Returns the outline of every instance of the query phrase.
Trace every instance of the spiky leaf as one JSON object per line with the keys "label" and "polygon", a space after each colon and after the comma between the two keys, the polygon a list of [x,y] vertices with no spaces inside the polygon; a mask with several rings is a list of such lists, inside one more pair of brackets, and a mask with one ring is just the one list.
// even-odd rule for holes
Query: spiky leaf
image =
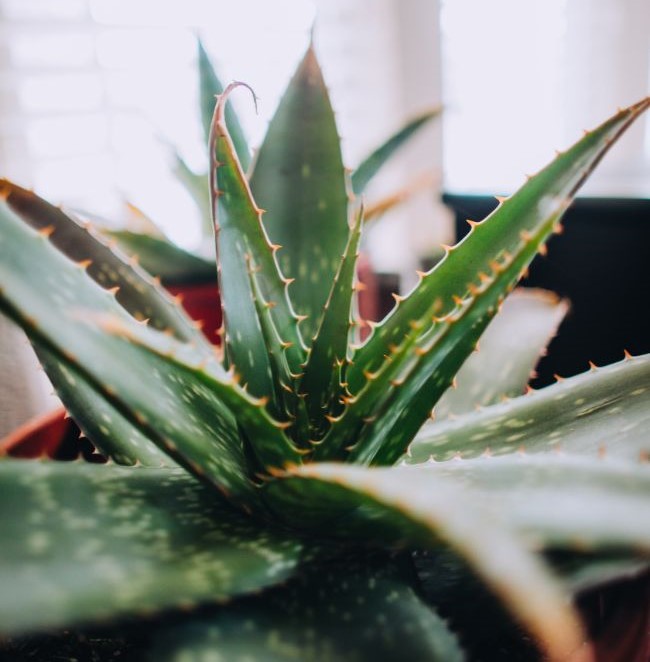
{"label": "spiky leaf", "polygon": [[237,85],[232,85],[220,98],[215,111],[211,139],[211,190],[217,234],[217,254],[219,281],[226,334],[224,338],[229,361],[252,393],[260,397],[274,393],[272,368],[264,341],[264,336],[255,306],[250,273],[252,266],[259,270],[257,281],[264,300],[272,305],[271,313],[278,335],[287,346],[286,357],[292,372],[297,374],[304,359],[304,349],[298,328],[298,323],[287,294],[287,282],[280,273],[275,256],[277,248],[270,243],[261,222],[261,212],[254,201],[247,181],[235,154],[233,144],[225,125],[224,114],[228,94]]}
{"label": "spiky leaf", "polygon": [[434,411],[437,421],[452,415],[456,415],[497,402],[504,397],[511,397],[523,394],[534,368],[548,343],[568,310],[568,302],[560,299],[548,292],[518,288],[505,302],[480,339],[480,349],[469,357],[456,375],[454,387],[448,390],[437,403]]}
{"label": "spiky leaf", "polygon": [[[343,416],[337,434],[341,439],[346,431],[354,435],[356,421],[373,417],[373,426],[366,426],[355,446],[354,455],[359,462],[393,463],[428,416],[431,409],[450,383],[501,302],[557,225],[572,197],[613,143],[650,104],[649,98],[623,110],[582,139],[529,181],[482,223],[476,224],[472,231],[457,247],[448,250],[445,257],[402,302],[355,354],[348,373],[349,390],[357,396]],[[384,385],[391,380],[394,387],[389,394],[378,389],[377,382]],[[416,407],[411,401],[417,395]]]}
{"label": "spiky leaf", "polygon": [[[635,551],[650,556],[650,514],[648,510],[648,495],[650,491],[650,471],[647,466],[614,460],[601,460],[576,456],[548,455],[517,455],[469,459],[399,468],[402,481],[418,481],[424,497],[436,491],[438,478],[451,480],[467,489],[478,501],[501,515],[529,540],[531,546],[583,550],[620,550]],[[407,471],[419,472],[422,476],[415,476]],[[426,489],[427,471],[429,484]]]}
{"label": "spiky leaf", "polygon": [[355,271],[361,234],[363,210],[359,210],[344,254],[319,322],[318,329],[311,345],[303,376],[298,384],[298,390],[305,395],[313,430],[326,430],[326,416],[340,410],[342,403],[331,401],[342,392],[341,377],[342,367],[347,359],[348,343],[354,299]]}
{"label": "spiky leaf", "polygon": [[432,316],[441,317],[451,313],[457,306],[456,297],[462,298],[472,293],[470,289],[481,285],[480,273],[487,277],[504,268],[494,261],[506,258],[507,264],[513,264],[523,258],[522,263],[527,263],[556,227],[560,218],[575,193],[613,143],[637,117],[645,111],[650,104],[650,99],[646,99],[620,112],[584,137],[526,183],[519,191],[505,201],[484,221],[474,225],[472,230],[459,245],[448,251],[443,260],[423,278],[421,283],[396,307],[383,324],[355,354],[355,362],[350,374],[350,387],[354,393],[364,384],[364,371],[375,371],[380,365],[391,344],[396,344],[411,331],[411,323],[419,322],[428,329]]}
{"label": "spiky leaf", "polygon": [[[200,346],[207,346],[206,340],[180,308],[147,272],[138,267],[134,259],[117,253],[98,232],[93,232],[89,226],[83,227],[62,211],[31,192],[5,180],[0,180],[0,198],[22,221],[50,238],[52,244],[73,261],[78,262],[96,282],[106,289],[117,288],[115,294],[118,302],[135,318],[141,320],[147,319],[153,327],[165,331],[171,331],[178,339],[196,342]],[[51,273],[42,283],[49,284],[56,277]]]}
{"label": "spiky leaf", "polygon": [[422,128],[440,115],[441,109],[435,108],[420,114],[408,122],[364,159],[351,175],[352,191],[357,195],[361,194],[369,182],[398,149],[404,144]]}
{"label": "spiky leaf", "polygon": [[156,637],[152,656],[157,660],[171,662],[205,659],[214,654],[235,662],[279,662],[289,660],[305,662],[370,662],[374,660],[408,659],[447,662],[460,662],[465,658],[455,637],[448,629],[445,623],[421,602],[400,572],[392,567],[356,558],[351,558],[307,573],[284,588],[268,592],[264,599],[259,601],[244,600],[207,618],[166,630]]}
{"label": "spiky leaf", "polygon": [[[202,42],[198,39],[199,86],[201,114],[205,143],[209,143],[210,130],[217,96],[223,92],[224,87],[215,70]],[[232,137],[234,146],[239,160],[244,170],[248,169],[250,162],[250,150],[238,117],[234,109],[229,106],[225,111],[225,122]],[[207,181],[206,182],[206,195],[208,194]]]}
{"label": "spiky leaf", "polygon": [[[182,345],[196,367],[184,367],[132,344],[128,339],[106,331],[97,319],[109,315],[112,321],[136,333],[142,327],[129,316],[110,293],[104,291],[86,275],[85,270],[62,255],[44,235],[27,226],[4,204],[0,206],[0,245],[14,247],[0,264],[0,308],[21,325],[32,339],[45,346],[62,362],[80,375],[103,397],[163,450],[185,466],[203,475],[221,489],[233,493],[244,501],[253,497],[234,417],[216,393],[202,382],[202,373],[210,366],[221,373],[222,388],[232,381],[215,360],[194,346]],[[241,392],[242,402],[250,398]],[[248,408],[259,409],[252,401]],[[43,282],[48,282],[48,290],[42,287]],[[232,394],[239,390],[232,384]]]}
{"label": "spiky leaf", "polygon": [[[330,511],[330,521],[312,523],[319,528],[326,526],[330,534],[366,541],[399,543],[417,548],[435,548],[444,542],[467,559],[477,573],[501,598],[511,611],[536,636],[551,658],[564,659],[579,648],[581,640],[580,627],[575,616],[567,606],[560,590],[553,579],[536,558],[525,549],[521,540],[493,510],[485,508],[458,484],[446,477],[413,468],[370,469],[339,464],[311,463],[290,472],[294,477],[278,481],[275,489],[279,490],[278,499],[293,499],[297,509],[312,485],[330,485],[333,498],[338,498],[350,508],[349,517]],[[304,516],[311,521],[308,504]]]}
{"label": "spiky leaf", "polygon": [[0,586],[0,632],[4,634],[102,619],[119,615],[149,613],[172,607],[188,607],[205,602],[214,603],[284,581],[294,573],[302,554],[301,544],[234,511],[208,489],[180,469],[151,469],[30,461],[7,460],[0,462]]}
{"label": "spiky leaf", "polygon": [[[175,395],[189,405],[187,414],[193,422],[209,424],[213,417],[229,422],[228,414],[235,420],[239,429],[243,431],[253,451],[264,469],[281,467],[288,463],[300,463],[302,452],[296,448],[284,432],[288,424],[280,423],[272,418],[267,411],[268,398],[256,399],[239,387],[232,373],[226,373],[217,361],[207,362],[188,345],[183,345],[169,337],[141,326],[127,325],[119,320],[108,317],[98,319],[98,325],[110,335],[112,340],[127,340],[131,349],[136,349],[143,364],[150,364],[156,377],[165,376],[170,382],[182,384]],[[202,476],[209,468],[218,471],[219,462],[208,451],[198,464],[191,464],[192,471]],[[175,388],[167,386],[168,393],[174,394]],[[187,395],[186,390],[192,390],[193,396]],[[192,412],[192,403],[198,411]]]}
{"label": "spiky leaf", "polygon": [[[184,313],[157,284],[131,260],[114,252],[96,232],[81,226],[65,213],[29,191],[3,180],[0,187],[9,208],[15,212],[22,221],[49,236],[53,245],[81,265],[79,271],[84,270],[104,288],[117,288],[116,297],[120,304],[138,319],[150,318],[151,325],[171,332],[181,339],[193,340],[211,356],[211,352],[204,339]],[[136,427],[132,425],[87,382],[82,374],[66,361],[62,361],[44,345],[36,345],[40,360],[47,366],[50,378],[62,399],[77,422],[97,447],[108,456],[121,463],[165,464],[164,457]],[[70,282],[57,284],[74,296],[74,285],[82,274],[75,274]],[[114,422],[120,433],[112,434],[106,425],[106,417]],[[49,273],[44,282],[49,282],[53,279]],[[161,242],[153,237],[152,242]]]}
{"label": "spiky leaf", "polygon": [[440,462],[456,456],[475,457],[487,452],[497,455],[513,452],[522,447],[527,453],[541,453],[552,451],[596,456],[603,455],[636,461],[650,458],[650,443],[647,432],[650,421],[650,355],[626,359],[618,363],[573,377],[522,397],[447,421],[425,425],[410,447],[404,462],[411,464],[425,462],[431,458]]}
{"label": "spiky leaf", "polygon": [[44,346],[36,346],[38,356],[66,409],[75,420],[84,434],[102,454],[119,464],[138,464],[157,467],[174,465],[171,458],[160,450],[141,430],[127,419],[85,380],[83,376],[70,365],[60,360]]}
{"label": "spiky leaf", "polygon": [[301,326],[306,339],[314,335],[348,238],[347,194],[339,141],[333,111],[314,51],[310,46],[287,89],[271,122],[255,162],[251,178],[251,187],[258,204],[265,209],[264,224],[272,242],[281,246],[278,257],[283,274],[295,280],[290,289],[291,299],[298,313],[307,316]]}
{"label": "spiky leaf", "polygon": [[[249,273],[251,284],[251,290],[256,311],[265,345],[267,349],[272,377],[275,389],[271,396],[275,399],[274,406],[275,410],[281,412],[281,418],[290,422],[287,432],[297,444],[305,446],[305,440],[309,438],[309,423],[305,399],[300,397],[296,385],[296,379],[287,360],[287,345],[280,336],[274,322],[272,310],[274,306],[271,302],[265,300],[261,290],[257,268],[248,260]],[[255,445],[255,440],[251,438],[251,445]]]}

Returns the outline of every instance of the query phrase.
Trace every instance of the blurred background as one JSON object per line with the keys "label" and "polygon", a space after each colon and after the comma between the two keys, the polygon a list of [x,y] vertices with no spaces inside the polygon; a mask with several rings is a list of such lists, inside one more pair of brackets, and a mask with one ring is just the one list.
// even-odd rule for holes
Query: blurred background
{"label": "blurred background", "polygon": [[[182,245],[192,248],[200,240],[196,212],[189,196],[171,172],[167,142],[178,149],[192,167],[203,169],[205,156],[197,109],[196,37],[201,36],[223,80],[240,79],[251,84],[260,98],[258,115],[244,94],[233,97],[252,144],[259,143],[281,94],[313,31],[338,116],[346,162],[352,167],[382,138],[420,110],[444,101],[444,118],[404,156],[399,171],[386,174],[384,183],[426,170],[434,175],[438,190],[494,194],[509,192],[553,156],[552,149],[565,146],[612,111],[645,95],[649,87],[650,7],[645,0],[507,0],[363,0],[184,0],[0,0],[0,161],[3,173],[49,197],[117,219],[125,199],[138,205]],[[610,195],[642,195],[649,190],[650,133],[646,119],[608,159],[591,190]],[[401,250],[394,242],[396,230],[384,227],[370,245],[381,270],[401,269],[410,252],[422,253],[445,232],[445,216],[428,195],[429,205],[420,202],[415,212],[401,214],[415,219]]]}
{"label": "blurred background", "polygon": [[[645,0],[275,0],[0,0],[0,172],[51,200],[98,214],[117,224],[123,220],[126,201],[136,205],[182,247],[197,249],[201,237],[199,216],[191,197],[172,173],[172,147],[198,172],[206,167],[198,106],[197,37],[201,38],[222,79],[247,81],[259,95],[258,114],[246,94],[232,97],[252,145],[257,145],[292,73],[312,34],[337,113],[346,164],[352,167],[391,132],[420,111],[443,103],[443,118],[416,139],[379,178],[368,196],[390,191],[423,175],[428,186],[370,230],[366,246],[376,272],[395,275],[399,288],[408,289],[416,268],[435,258],[439,243],[453,241],[460,217],[478,200],[477,214],[484,214],[483,196],[509,193],[574,139],[617,109],[646,95],[650,86],[650,4]],[[590,197],[645,202],[645,235],[624,243],[646,243],[650,192],[650,117],[636,125],[607,158],[584,194]],[[610,313],[615,313],[609,294],[602,294]]]}

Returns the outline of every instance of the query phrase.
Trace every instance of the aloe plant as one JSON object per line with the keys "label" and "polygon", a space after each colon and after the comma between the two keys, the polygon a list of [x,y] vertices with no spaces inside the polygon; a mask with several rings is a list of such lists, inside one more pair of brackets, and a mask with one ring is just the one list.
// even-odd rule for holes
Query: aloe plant
{"label": "aloe plant", "polygon": [[[530,261],[545,245],[577,190],[618,137],[650,104],[650,98],[620,111],[559,156],[481,222],[430,271],[361,342],[355,314],[355,264],[365,214],[359,197],[350,197],[331,106],[313,49],[308,50],[277,111],[248,178],[226,123],[227,100],[239,84],[229,85],[217,99],[209,137],[211,206],[214,216],[219,285],[224,309],[223,349],[215,350],[151,276],[98,235],[32,193],[4,180],[0,187],[0,309],[26,331],[70,413],[109,462],[105,465],[3,459],[0,464],[0,634],[13,635],[149,616],[148,653],[155,660],[244,659],[279,660],[462,659],[471,633],[445,621],[424,598],[408,551],[447,549],[464,561],[550,660],[591,659],[582,624],[570,602],[572,586],[596,583],[645,564],[650,553],[648,444],[647,435],[650,356],[631,358],[503,403],[499,396],[523,391],[532,359],[529,346],[477,350],[479,338]],[[547,552],[574,554],[562,577],[546,561]],[[437,402],[456,417],[433,422],[428,419]],[[460,369],[457,392],[445,397]],[[484,360],[493,373],[467,363]]]}
{"label": "aloe plant", "polygon": [[[130,229],[114,229],[106,231],[127,253],[137,255],[143,267],[166,283],[183,284],[208,281],[214,276],[214,262],[203,255],[198,255],[180,248],[153,225],[154,232]],[[416,135],[440,115],[440,106],[424,110],[409,120],[368,154],[351,173],[350,184],[355,195],[362,194],[380,170]],[[210,245],[213,233],[212,211],[207,172],[196,173],[174,148],[170,147],[175,174],[195,203],[200,215],[204,238]],[[224,86],[201,40],[197,42],[198,60],[199,113],[207,146],[216,96],[223,92]],[[409,182],[397,186],[387,195],[382,195],[367,208],[365,217],[366,221],[380,217],[410,198],[415,193],[430,184],[430,176],[420,173]],[[225,108],[225,120],[239,161],[247,175],[252,175],[252,152],[238,116],[232,105]],[[264,153],[264,159],[272,162],[275,157],[273,143],[285,144],[285,138],[280,135],[272,139],[269,147]],[[291,131],[291,126],[283,125],[279,120],[274,123],[274,130],[281,133]],[[323,136],[323,141],[339,139],[331,122],[330,136]],[[295,101],[302,104],[305,95],[299,95]],[[265,178],[260,178],[259,187],[265,187]],[[291,209],[290,214],[299,215],[299,210]],[[275,210],[279,215],[284,210]]]}

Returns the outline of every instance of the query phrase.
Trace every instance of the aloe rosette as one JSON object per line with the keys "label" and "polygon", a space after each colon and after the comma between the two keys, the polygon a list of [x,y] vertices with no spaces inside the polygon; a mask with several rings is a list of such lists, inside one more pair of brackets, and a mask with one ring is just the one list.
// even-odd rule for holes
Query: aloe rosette
{"label": "aloe rosette", "polygon": [[[135,214],[134,222],[127,222],[127,229],[104,229],[105,233],[116,241],[125,252],[137,256],[143,267],[167,284],[180,285],[202,282],[212,282],[215,277],[214,261],[196,253],[186,251],[169,240],[161,230],[138,210],[131,207],[131,217]],[[381,169],[440,115],[441,107],[433,107],[421,111],[378,145],[359,163],[350,175],[350,186],[354,194],[362,194]],[[209,246],[213,236],[213,223],[207,172],[203,173],[195,172],[186,162],[177,149],[169,145],[174,173],[194,202],[201,218],[204,238]],[[198,43],[198,77],[200,117],[206,146],[208,142],[216,96],[223,92],[224,86],[200,39]],[[404,183],[397,183],[390,193],[373,200],[365,212],[365,221],[379,218],[431,183],[434,173],[423,171]],[[228,105],[224,111],[226,124],[242,169],[249,174],[252,169],[252,152],[238,116],[232,106]],[[270,139],[269,147],[264,153],[264,159],[272,161],[275,157],[274,143],[284,145],[287,136],[279,135]],[[338,141],[334,125],[323,118],[313,118],[316,125],[322,120],[319,130],[329,123],[330,133],[322,138]],[[291,218],[300,219],[299,211],[288,204],[288,209],[278,208],[276,214],[289,213]],[[275,122],[274,131],[285,134],[292,128]],[[306,97],[298,95],[294,102],[301,103]],[[291,269],[291,260],[287,259],[283,267]],[[109,226],[105,220],[96,219],[100,225]],[[259,185],[262,189],[267,184],[262,180]],[[280,238],[283,231],[279,226]]]}
{"label": "aloe rosette", "polygon": [[[422,596],[406,551],[448,549],[466,563],[551,659],[590,659],[583,628],[570,601],[572,582],[549,568],[545,552],[575,553],[574,571],[594,583],[646,563],[650,550],[648,443],[647,434],[650,357],[634,357],[504,402],[501,396],[522,393],[536,357],[566,304],[536,295],[521,295],[497,315],[508,293],[554,231],[573,196],[615,140],[650,104],[648,99],[620,111],[559,156],[447,252],[362,343],[355,313],[357,288],[355,266],[365,213],[360,199],[367,170],[352,188],[342,162],[334,116],[313,50],[309,49],[281,102],[248,175],[227,121],[228,97],[239,84],[229,85],[217,101],[210,132],[210,187],[224,323],[222,349],[213,348],[153,278],[94,232],[32,193],[4,180],[0,188],[0,309],[27,332],[62,399],[84,432],[110,461],[105,465],[3,459],[0,463],[0,632],[9,635],[210,604],[215,606],[150,630],[153,659],[398,659],[462,660],[467,633],[455,631]],[[525,330],[520,306],[536,308],[535,332]],[[531,333],[522,347],[498,339],[510,333]],[[478,340],[496,315],[477,354]]]}

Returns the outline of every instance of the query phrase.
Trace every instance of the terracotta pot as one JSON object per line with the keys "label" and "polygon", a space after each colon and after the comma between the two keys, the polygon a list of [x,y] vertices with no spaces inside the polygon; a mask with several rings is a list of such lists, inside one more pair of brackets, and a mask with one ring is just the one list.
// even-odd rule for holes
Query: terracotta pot
{"label": "terracotta pot", "polygon": [[221,306],[218,288],[214,282],[204,283],[178,285],[166,285],[166,289],[174,296],[180,296],[182,305],[191,318],[202,324],[202,331],[210,341],[217,345],[221,342],[218,332],[222,322]]}
{"label": "terracotta pot", "polygon": [[[361,254],[358,261],[358,278],[363,287],[359,293],[359,314],[362,320],[374,321],[378,321],[380,316],[379,305],[379,293],[378,280],[369,260],[364,254]],[[363,336],[365,336],[368,330],[366,326]]]}
{"label": "terracotta pot", "polygon": [[0,455],[10,455],[14,457],[31,458],[46,456],[53,457],[58,457],[59,453],[62,448],[75,433],[78,439],[78,430],[73,430],[76,426],[71,419],[67,418],[65,409],[61,407],[46,414],[33,418],[0,441]]}

